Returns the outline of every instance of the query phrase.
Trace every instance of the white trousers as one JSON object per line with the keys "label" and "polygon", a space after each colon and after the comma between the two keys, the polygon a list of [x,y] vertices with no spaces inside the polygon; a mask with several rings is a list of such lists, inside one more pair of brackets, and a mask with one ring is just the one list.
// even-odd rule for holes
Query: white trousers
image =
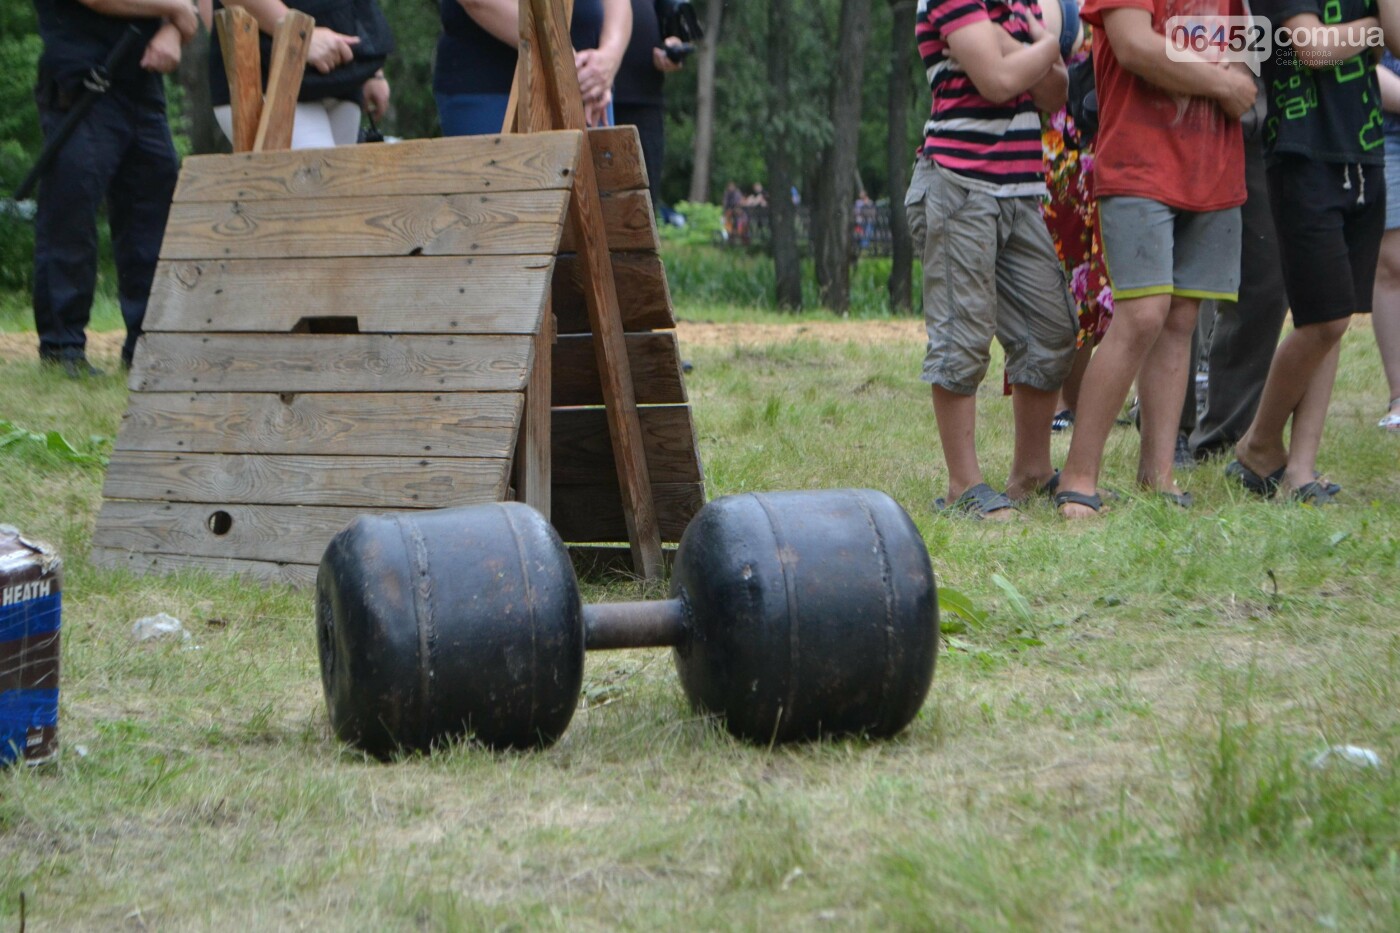
{"label": "white trousers", "polygon": [[[361,118],[361,109],[355,102],[329,98],[321,101],[297,103],[291,149],[327,148],[342,145],[353,144],[357,141]],[[232,109],[230,105],[214,106],[215,118],[226,137],[232,139]]]}

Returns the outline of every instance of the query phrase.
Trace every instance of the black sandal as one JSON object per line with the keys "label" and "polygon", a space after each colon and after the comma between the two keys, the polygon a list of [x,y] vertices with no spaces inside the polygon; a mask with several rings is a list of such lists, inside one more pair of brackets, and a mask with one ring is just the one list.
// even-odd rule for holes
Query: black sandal
{"label": "black sandal", "polygon": [[1072,490],[1060,490],[1054,494],[1052,500],[1057,510],[1068,504],[1080,505],[1090,509],[1098,514],[1103,508],[1102,497],[1097,494],[1087,494]]}
{"label": "black sandal", "polygon": [[965,490],[950,506],[943,497],[934,501],[934,511],[950,514],[961,514],[981,521],[994,512],[1015,509],[1015,504],[1003,493],[997,491],[985,483],[980,483]]}

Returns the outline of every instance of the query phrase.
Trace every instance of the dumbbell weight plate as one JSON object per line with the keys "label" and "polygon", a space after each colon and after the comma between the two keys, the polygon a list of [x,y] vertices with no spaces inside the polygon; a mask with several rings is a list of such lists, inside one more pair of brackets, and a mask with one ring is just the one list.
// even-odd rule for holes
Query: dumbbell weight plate
{"label": "dumbbell weight plate", "polygon": [[465,509],[360,516],[333,539],[323,557],[317,580],[317,625],[323,684],[333,730],[342,739],[378,757],[428,748],[441,741],[468,735],[495,748],[543,746],[553,742],[569,724],[581,689],[584,653],[581,599],[567,552],[551,526],[534,510],[516,503],[499,503]]}
{"label": "dumbbell weight plate", "polygon": [[685,692],[697,708],[719,715],[733,734],[761,744],[852,733],[881,737],[899,733],[919,712],[932,680],[939,638],[936,588],[927,549],[910,517],[894,500],[879,491],[850,489],[734,495],[712,501],[692,521],[684,535],[672,577],[672,595],[686,602],[691,633],[676,649],[676,661]]}

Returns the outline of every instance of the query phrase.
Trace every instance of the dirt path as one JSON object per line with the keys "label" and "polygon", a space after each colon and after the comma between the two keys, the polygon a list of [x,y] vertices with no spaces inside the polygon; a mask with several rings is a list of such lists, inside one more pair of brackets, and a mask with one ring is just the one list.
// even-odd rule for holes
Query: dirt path
{"label": "dirt path", "polygon": [[[897,320],[857,321],[807,321],[790,324],[768,324],[679,322],[677,330],[681,345],[685,348],[766,344],[796,339],[867,344],[892,343],[916,343],[924,338],[922,320],[910,318]],[[31,357],[36,351],[34,333],[0,333],[0,359],[15,361]],[[123,335],[120,331],[88,332],[88,349],[90,358],[111,362],[118,356]]]}

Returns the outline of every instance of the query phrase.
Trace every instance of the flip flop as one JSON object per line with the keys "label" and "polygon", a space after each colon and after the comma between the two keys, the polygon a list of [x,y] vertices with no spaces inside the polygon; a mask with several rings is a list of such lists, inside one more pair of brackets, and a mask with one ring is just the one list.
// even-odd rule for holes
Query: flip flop
{"label": "flip flop", "polygon": [[1272,498],[1277,492],[1285,473],[1286,467],[1281,467],[1266,476],[1261,476],[1236,459],[1227,466],[1225,472],[1226,476],[1237,481],[1247,491],[1265,498]]}
{"label": "flip flop", "polygon": [[997,491],[985,483],[980,483],[965,490],[950,506],[944,498],[935,499],[933,506],[936,512],[952,515],[963,515],[978,520],[983,520],[989,515],[996,512],[1015,509],[1015,504],[1003,493]]}
{"label": "flip flop", "polygon": [[1060,490],[1053,494],[1052,501],[1057,510],[1067,504],[1073,504],[1086,507],[1098,514],[1103,508],[1103,502],[1102,497],[1096,494],[1087,494],[1072,490]]}

